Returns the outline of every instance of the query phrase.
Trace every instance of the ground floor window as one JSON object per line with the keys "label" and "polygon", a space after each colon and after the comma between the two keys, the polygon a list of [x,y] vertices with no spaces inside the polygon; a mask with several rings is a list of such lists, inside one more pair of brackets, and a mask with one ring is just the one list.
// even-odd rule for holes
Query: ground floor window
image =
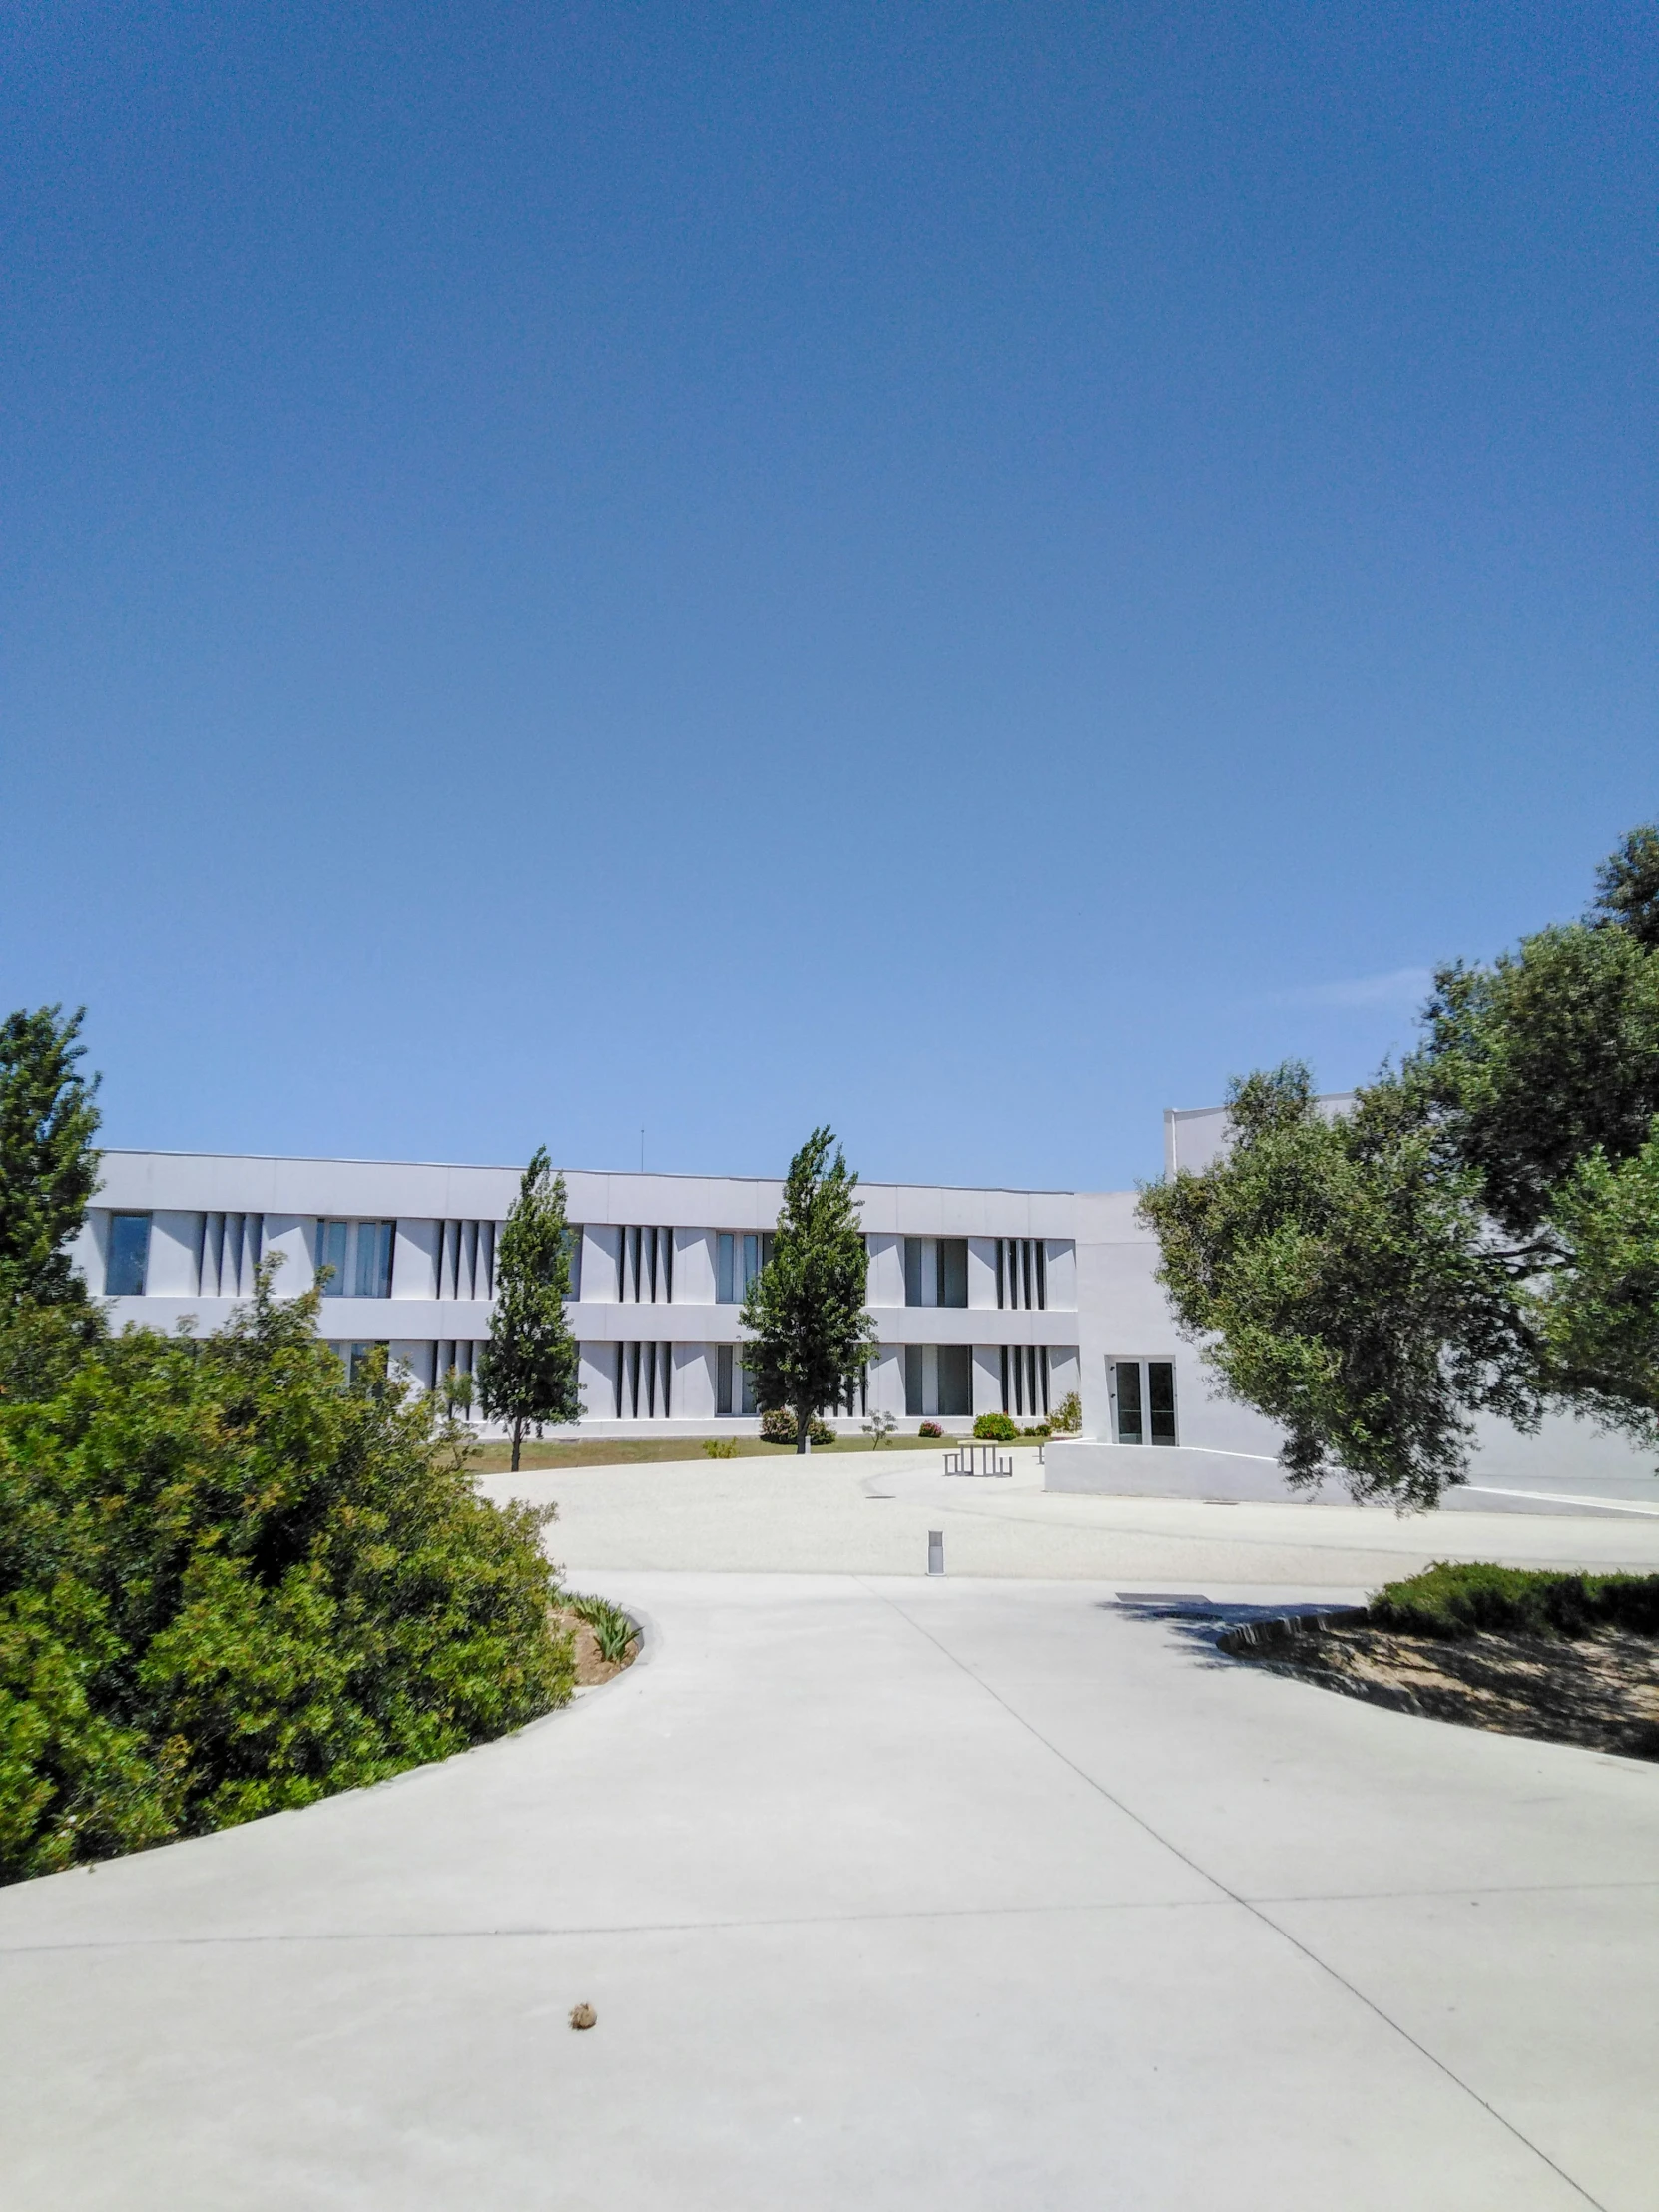
{"label": "ground floor window", "polygon": [[1049,1414],[1049,1360],[1047,1347],[1018,1346],[1001,1348],[1001,1395],[1003,1413],[1019,1417],[1032,1418]]}
{"label": "ground floor window", "polygon": [[1175,1445],[1177,1440],[1174,1363],[1168,1361],[1113,1360],[1108,1362],[1113,1437],[1121,1444]]}
{"label": "ground floor window", "polygon": [[868,1377],[866,1369],[846,1380],[833,1408],[836,1412],[849,1416],[868,1414]]}
{"label": "ground floor window", "polygon": [[972,1416],[972,1351],[969,1345],[907,1345],[904,1349],[906,1416]]}
{"label": "ground floor window", "polygon": [[358,1377],[370,1354],[377,1352],[389,1355],[389,1342],[382,1340],[364,1341],[330,1341],[330,1347],[345,1367],[348,1379],[354,1382]]}
{"label": "ground floor window", "polygon": [[716,1399],[717,1416],[724,1417],[753,1415],[757,1410],[750,1374],[739,1356],[739,1348],[729,1344],[717,1347]]}

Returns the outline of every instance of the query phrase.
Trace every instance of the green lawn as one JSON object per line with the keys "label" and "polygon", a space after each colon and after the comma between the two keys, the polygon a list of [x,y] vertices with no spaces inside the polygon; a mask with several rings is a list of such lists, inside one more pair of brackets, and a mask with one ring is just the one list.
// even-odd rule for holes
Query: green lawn
{"label": "green lawn", "polygon": [[[521,1470],[619,1464],[649,1463],[702,1457],[702,1438],[678,1437],[525,1442],[521,1455]],[[510,1446],[504,1442],[486,1442],[473,1447],[472,1464],[482,1472],[506,1471],[510,1464]],[[896,1434],[879,1447],[884,1450],[943,1450],[969,1438],[963,1437],[928,1438]],[[748,1437],[736,1439],[736,1456],[796,1457],[795,1446],[775,1445]],[[840,1436],[832,1445],[814,1445],[813,1457],[831,1452],[869,1452],[873,1447],[867,1435]],[[1021,1445],[1033,1445],[1041,1439],[1020,1438]]]}

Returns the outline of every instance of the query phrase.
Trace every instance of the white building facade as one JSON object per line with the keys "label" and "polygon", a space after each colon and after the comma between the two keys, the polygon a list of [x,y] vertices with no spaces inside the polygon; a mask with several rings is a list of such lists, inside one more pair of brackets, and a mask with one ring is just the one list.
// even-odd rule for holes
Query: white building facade
{"label": "white building facade", "polygon": [[[259,1261],[277,1258],[276,1294],[307,1287],[326,1267],[321,1332],[348,1360],[374,1344],[429,1389],[452,1369],[470,1375],[489,1333],[499,1233],[520,1185],[520,1169],[109,1151],[76,1256],[91,1291],[109,1301],[112,1321],[171,1329],[187,1313],[209,1330],[250,1294]],[[827,1416],[851,1429],[878,1410],[911,1429],[927,1418],[964,1430],[981,1411],[1004,1410],[1032,1425],[1071,1391],[1081,1391],[1080,1231],[1093,1204],[1073,1193],[858,1185],[869,1265],[867,1302],[880,1344],[856,1400]],[[753,1433],[758,1424],[741,1357],[739,1311],[749,1281],[764,1261],[784,1194],[779,1180],[566,1172],[567,1210],[573,1228],[571,1325],[580,1345],[584,1432]]]}
{"label": "white building facade", "polygon": [[[1050,1486],[1168,1491],[1188,1480],[1203,1494],[1225,1494],[1234,1480],[1279,1495],[1278,1430],[1251,1410],[1217,1398],[1197,1349],[1182,1340],[1157,1279],[1158,1246],[1135,1218],[1136,1194],[859,1184],[876,1352],[855,1402],[828,1412],[830,1425],[853,1430],[878,1411],[910,1431],[927,1419],[956,1434],[990,1410],[1034,1426],[1074,1390],[1081,1396],[1083,1441],[1050,1451]],[[277,1257],[276,1295],[303,1290],[326,1267],[321,1330],[348,1363],[373,1344],[428,1389],[453,1370],[471,1376],[490,1328],[498,1237],[520,1184],[520,1169],[109,1150],[75,1256],[93,1294],[108,1301],[113,1325],[217,1327],[251,1293],[259,1261]],[[784,1195],[780,1180],[566,1171],[568,1218],[573,1226],[571,1324],[579,1343],[584,1434],[753,1434],[759,1426],[742,1361],[739,1310],[748,1282],[763,1263]],[[1628,1444],[1558,1415],[1530,1438],[1491,1420],[1477,1423],[1482,1481],[1551,1473],[1648,1474],[1647,1461]],[[1224,1109],[1167,1114],[1166,1167],[1202,1169],[1226,1144]]]}

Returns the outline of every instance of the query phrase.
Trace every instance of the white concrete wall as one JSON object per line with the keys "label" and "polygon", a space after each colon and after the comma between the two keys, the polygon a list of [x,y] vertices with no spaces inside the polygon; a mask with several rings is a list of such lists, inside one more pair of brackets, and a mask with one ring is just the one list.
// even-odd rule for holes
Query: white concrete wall
{"label": "white concrete wall", "polygon": [[713,1229],[677,1228],[674,1234],[673,1292],[675,1305],[714,1306],[717,1289],[717,1231]]}
{"label": "white concrete wall", "polygon": [[391,1291],[394,1300],[431,1300],[436,1297],[438,1286],[438,1253],[441,1225],[437,1220],[399,1217],[397,1221],[394,1242]]}
{"label": "white concrete wall", "polygon": [[195,1298],[199,1289],[199,1248],[205,1217],[196,1211],[160,1210],[152,1214],[146,1287],[147,1296]]}
{"label": "white concrete wall", "polygon": [[885,1310],[902,1309],[905,1298],[903,1240],[891,1232],[874,1232],[867,1235],[869,1259],[866,1294],[871,1308]]}
{"label": "white concrete wall", "polygon": [[1000,1344],[993,1346],[975,1345],[973,1349],[973,1414],[1002,1411],[1001,1365],[1001,1349]]}

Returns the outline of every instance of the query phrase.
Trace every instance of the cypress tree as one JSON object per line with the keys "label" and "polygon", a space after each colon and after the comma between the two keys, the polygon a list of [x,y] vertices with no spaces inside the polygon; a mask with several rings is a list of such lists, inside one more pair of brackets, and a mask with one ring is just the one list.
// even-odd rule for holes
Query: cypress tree
{"label": "cypress tree", "polygon": [[94,1100],[99,1078],[86,1079],[76,1070],[85,1048],[76,1042],[86,1009],[63,1019],[60,1005],[12,1012],[0,1025],[0,1304],[73,1305],[86,1303],[86,1288],[72,1267],[68,1247],[79,1230],[98,1181],[100,1156],[93,1143],[101,1118]]}
{"label": "cypress tree", "polygon": [[873,1327],[866,1312],[867,1258],[854,1198],[857,1175],[846,1166],[831,1130],[816,1128],[792,1160],[769,1263],[751,1283],[742,1308],[741,1323],[749,1335],[743,1351],[762,1412],[789,1407],[796,1415],[798,1453],[808,1450],[812,1419],[849,1390],[866,1368],[874,1345]]}
{"label": "cypress tree", "polygon": [[552,1172],[546,1148],[538,1148],[522,1179],[520,1191],[501,1233],[496,1262],[496,1299],[490,1337],[479,1359],[479,1399],[484,1415],[510,1424],[513,1472],[518,1470],[525,1428],[575,1422],[582,1410],[578,1380],[578,1347],[565,1318],[564,1303],[571,1287],[564,1178]]}

